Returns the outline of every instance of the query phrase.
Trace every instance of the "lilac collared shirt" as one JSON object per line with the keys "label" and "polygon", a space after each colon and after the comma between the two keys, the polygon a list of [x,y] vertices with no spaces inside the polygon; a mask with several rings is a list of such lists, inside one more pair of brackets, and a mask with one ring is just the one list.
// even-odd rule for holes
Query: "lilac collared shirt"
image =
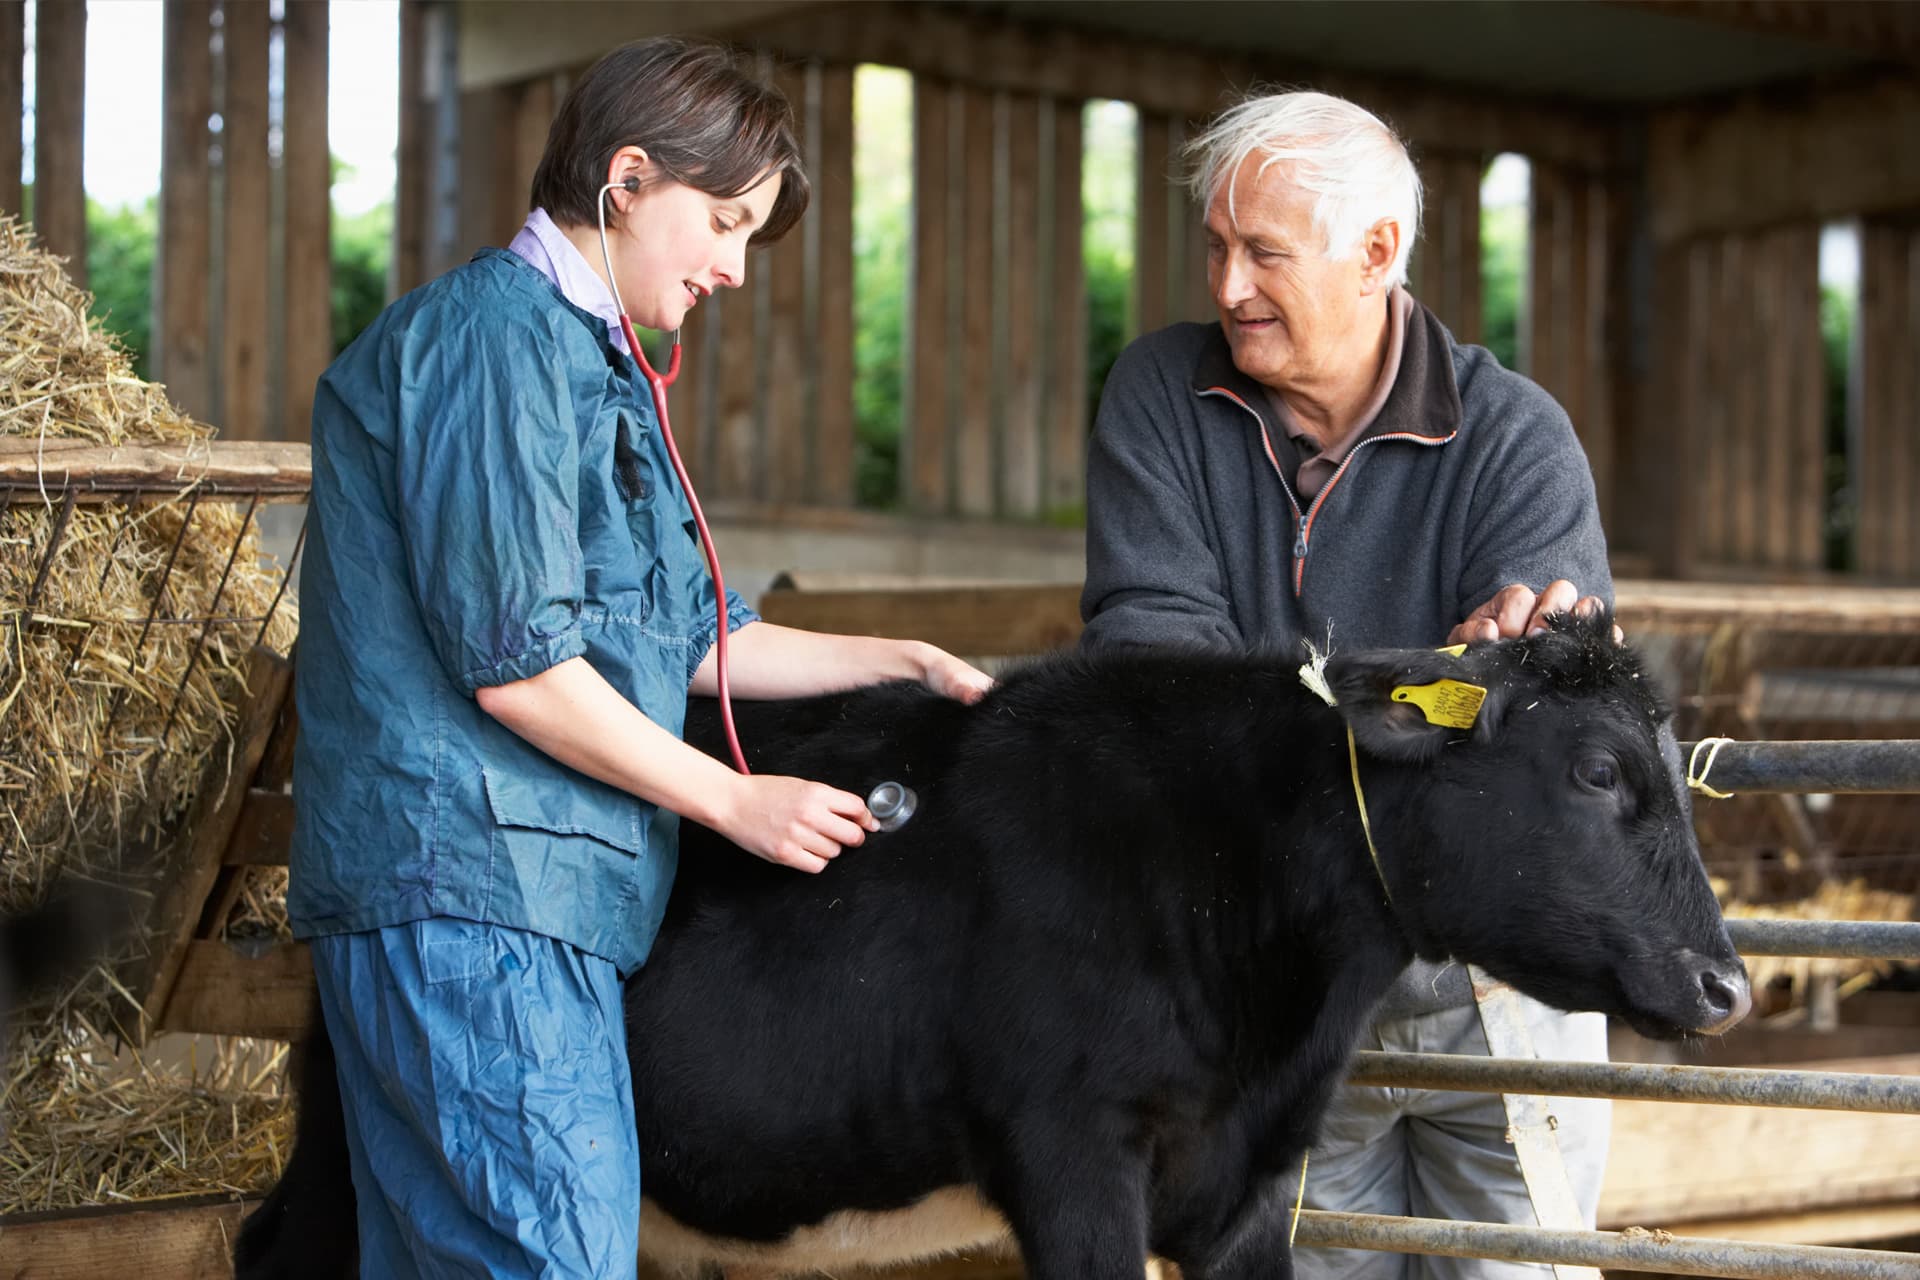
{"label": "lilac collared shirt", "polygon": [[569,302],[606,321],[613,345],[625,353],[627,346],[620,324],[620,312],[610,288],[575,246],[561,231],[543,208],[535,208],[508,246],[509,250],[521,257],[543,274]]}

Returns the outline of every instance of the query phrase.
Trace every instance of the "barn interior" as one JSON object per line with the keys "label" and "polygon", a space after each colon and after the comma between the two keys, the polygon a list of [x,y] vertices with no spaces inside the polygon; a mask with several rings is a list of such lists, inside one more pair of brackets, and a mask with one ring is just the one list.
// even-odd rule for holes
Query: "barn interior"
{"label": "barn interior", "polygon": [[[1485,342],[1566,407],[1593,468],[1624,624],[1675,695],[1682,740],[1920,740],[1920,145],[1920,4],[1749,0],[1307,0],[1257,5],[1218,0],[734,0],[730,1],[400,0],[392,8],[395,93],[397,148],[379,289],[391,299],[515,233],[555,106],[592,60],[622,41],[669,32],[735,43],[794,103],[816,197],[801,231],[758,255],[747,287],[701,305],[688,323],[673,422],[733,584],[779,622],[924,637],[996,662],[1073,642],[1083,561],[1083,455],[1104,370],[1121,343],[1175,321],[1213,319],[1198,212],[1186,192],[1180,148],[1209,117],[1253,85],[1311,86],[1362,102],[1408,140],[1426,191],[1411,287],[1461,341]],[[342,62],[327,0],[164,0],[158,46],[160,147],[143,370],[187,416],[217,429],[215,502],[243,509],[279,570],[298,566],[313,382],[345,341],[335,300],[344,284],[330,127]],[[207,1051],[181,1036],[248,1036],[209,1095],[255,1107],[248,1142],[269,1144],[281,1040],[304,1021],[308,980],[274,903],[290,823],[287,641],[272,658],[233,651],[225,753],[197,755],[156,850],[169,888],[155,899],[152,954],[119,975],[157,1062]],[[1803,1245],[1920,1249],[1920,1117],[1621,1101],[1601,1224]],[[1911,922],[1920,885],[1920,795],[1836,791],[1700,802],[1701,844],[1732,914]],[[0,0],[0,110],[31,122],[0,142],[0,214],[22,214],[83,289],[108,266],[87,202],[88,48],[117,8],[71,0]],[[1755,959],[1756,1019],[1703,1057],[1615,1035],[1618,1058],[1920,1075],[1919,969],[1893,958]],[[47,444],[0,416],[0,487],[35,531],[0,608],[29,620],[55,560],[101,553],[70,539],[60,496],[41,502]],[[0,1204],[0,1263],[111,1246],[81,1210],[111,1197],[93,1188]],[[243,1186],[220,1174],[189,1183],[193,1212],[120,1229],[178,1241],[180,1274],[202,1274],[271,1159]],[[75,437],[78,502],[153,500],[168,474],[117,481]],[[249,624],[298,605],[269,591]]]}

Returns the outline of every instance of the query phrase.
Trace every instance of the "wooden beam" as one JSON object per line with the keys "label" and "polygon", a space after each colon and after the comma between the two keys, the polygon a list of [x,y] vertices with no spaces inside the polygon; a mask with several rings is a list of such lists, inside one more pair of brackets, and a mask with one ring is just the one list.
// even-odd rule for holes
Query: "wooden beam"
{"label": "wooden beam", "polygon": [[1042,302],[1048,283],[1040,274],[1046,231],[1041,222],[1040,187],[1048,178],[1040,169],[1039,153],[1042,113],[1052,107],[1030,96],[1011,96],[1006,105],[1006,148],[1003,174],[1008,206],[1004,269],[1004,361],[999,380],[1003,388],[999,489],[1003,515],[1030,520],[1043,514],[1043,425],[1045,387],[1039,360]]}
{"label": "wooden beam", "polygon": [[285,371],[280,439],[308,440],[315,384],[333,358],[331,291],[331,160],[328,137],[328,0],[287,0],[284,25],[283,169],[285,176],[284,251]]}
{"label": "wooden beam", "polygon": [[813,501],[843,506],[853,504],[855,475],[853,380],[854,311],[853,302],[853,250],[854,72],[848,65],[825,65],[819,68],[819,98],[816,118],[818,150],[812,172],[821,178],[814,188],[812,221],[818,237],[817,390]]}
{"label": "wooden beam", "polygon": [[1920,61],[1920,10],[1909,4],[1879,3],[1835,3],[1831,0],[1609,0],[1617,3],[1737,29],[1853,50],[1879,59],[1898,58]]}
{"label": "wooden beam", "polygon": [[209,421],[215,410],[210,345],[211,190],[209,121],[213,111],[210,0],[167,0],[164,10],[162,163],[152,340],[153,367],[172,401],[189,414]]}
{"label": "wooden beam", "polygon": [[314,983],[311,956],[305,943],[281,943],[252,958],[222,940],[195,939],[186,948],[179,973],[158,1023],[162,1030],[298,1041],[305,1033],[312,1004]]}
{"label": "wooden beam", "polygon": [[1156,331],[1169,323],[1169,281],[1172,234],[1184,229],[1170,225],[1167,192],[1172,122],[1165,114],[1142,111],[1137,115],[1135,243],[1132,288],[1132,315],[1126,338]]}
{"label": "wooden beam", "polygon": [[[1839,585],[1782,585],[1648,581],[1624,578],[1616,582],[1616,617],[1627,634],[1709,635],[1728,625],[1756,630],[1752,661],[1760,666],[1807,665],[1806,647],[1843,635],[1870,665],[1908,665],[1920,658],[1920,591]],[[1079,634],[1079,583],[806,589],[775,586],[758,603],[767,620],[803,628],[926,640],[963,655],[990,656],[1032,653],[1075,642]]]}
{"label": "wooden beam", "polygon": [[1862,572],[1893,580],[1920,580],[1920,517],[1914,510],[1920,503],[1920,295],[1920,223],[1907,219],[1871,219],[1861,227],[1861,256],[1856,417],[1859,449],[1852,465],[1858,517],[1855,534],[1856,563]]}
{"label": "wooden beam", "polygon": [[223,35],[226,86],[221,149],[225,185],[224,262],[224,304],[221,324],[222,346],[217,423],[226,439],[266,440],[272,407],[269,402],[269,289],[271,248],[268,137],[269,7],[263,4],[225,5]]}
{"label": "wooden beam", "polygon": [[997,587],[856,591],[801,591],[774,589],[762,594],[758,607],[765,620],[799,628],[926,640],[959,655],[986,656],[1038,653],[1073,643],[1080,631],[1078,585],[1021,585]]}
{"label": "wooden beam", "polygon": [[1920,148],[1911,144],[1920,133],[1920,76],[1890,74],[1819,85],[1787,86],[1654,111],[1649,132],[1648,167],[1655,239],[1664,245],[1706,233],[1753,229],[1786,222],[1820,222],[1866,215],[1897,214],[1920,208]]}
{"label": "wooden beam", "polygon": [[141,1002],[146,1025],[127,1029],[139,1041],[160,1022],[194,939],[192,934],[220,868],[254,774],[291,682],[291,663],[264,647],[256,647],[249,657],[246,693],[234,734],[237,748],[228,771],[225,753],[217,753],[195,792],[196,798],[174,846],[166,851],[154,878],[155,896],[147,932],[153,948],[126,985]]}
{"label": "wooden beam", "polygon": [[399,15],[398,133],[392,263],[388,291],[390,297],[410,290],[426,280],[434,112],[425,96],[427,48],[423,0],[401,0]]}
{"label": "wooden beam", "polygon": [[24,104],[24,44],[25,0],[0,0],[0,121],[20,121],[13,125],[0,125],[0,214],[23,215],[22,183]]}
{"label": "wooden beam", "polygon": [[960,186],[961,309],[958,414],[953,418],[956,510],[965,515],[988,516],[994,514],[994,423],[991,407],[995,386],[991,362],[997,309],[994,293],[994,95],[987,90],[961,90],[963,134]]}
{"label": "wooden beam", "polygon": [[122,501],[135,490],[150,495],[179,492],[199,481],[228,492],[261,493],[265,502],[304,502],[312,483],[310,451],[305,444],[205,441],[187,445],[105,447],[78,440],[39,440],[0,437],[0,491],[79,486],[82,502]]}
{"label": "wooden beam", "polygon": [[1081,189],[1083,161],[1082,105],[1073,100],[1042,107],[1051,118],[1051,156],[1044,170],[1052,186],[1048,198],[1051,211],[1048,319],[1045,327],[1045,511],[1074,514],[1083,506],[1087,413],[1088,322],[1083,253],[1083,206]]}
{"label": "wooden beam", "polygon": [[1481,280],[1480,191],[1483,161],[1478,153],[1435,151],[1420,155],[1417,166],[1425,189],[1424,222],[1410,264],[1410,288],[1462,342],[1481,341]]}
{"label": "wooden beam", "polygon": [[[807,281],[809,240],[815,228],[805,220],[792,233],[757,256],[750,270],[765,271],[769,277],[768,386],[761,410],[767,454],[765,496],[776,503],[804,500],[813,450],[814,417],[809,384],[816,362],[814,345],[817,328],[808,312]],[[772,81],[792,105],[804,155],[809,126],[808,93],[809,69],[803,66],[777,67]]]}
{"label": "wooden beam", "polygon": [[942,513],[948,509],[951,447],[949,404],[953,342],[949,302],[950,260],[955,232],[949,210],[953,92],[947,85],[916,76],[913,83],[913,146],[911,308],[904,428],[901,441],[902,494],[911,510]]}
{"label": "wooden beam", "polygon": [[1408,140],[1491,154],[1510,150],[1594,171],[1619,168],[1624,157],[1620,128],[1604,110],[1580,110],[1550,99],[1490,95],[1402,77],[1344,72],[1281,56],[1251,56],[1180,47],[1176,38],[1141,39],[1055,23],[1033,22],[951,6],[893,0],[817,7],[745,26],[723,17],[730,38],[794,57],[815,57],[847,65],[874,62],[973,87],[1067,99],[1114,98],[1132,101],[1144,111],[1193,120],[1212,117],[1240,87],[1259,82],[1304,84],[1355,100],[1380,113]]}
{"label": "wooden beam", "polygon": [[[1674,1226],[1689,1219],[1780,1213],[1827,1207],[1848,1207],[1920,1196],[1920,1117],[1774,1108],[1618,1100],[1613,1108],[1613,1135],[1599,1213],[1602,1229],[1636,1224]],[[1920,1055],[1797,1064],[1811,1070],[1911,1074],[1920,1063]]]}
{"label": "wooden beam", "polygon": [[293,797],[289,792],[253,786],[247,790],[222,860],[224,867],[287,866],[295,812]]}
{"label": "wooden beam", "polygon": [[186,1204],[116,1206],[0,1218],[0,1269],[5,1275],[43,1280],[95,1280],[103,1276],[138,1276],[145,1280],[203,1280],[207,1277],[231,1275],[231,1248],[243,1221],[260,1203],[256,1200],[227,1200]]}
{"label": "wooden beam", "polygon": [[86,222],[83,156],[87,5],[66,0],[39,0],[36,10],[36,95],[34,165],[34,222],[44,248],[68,258],[67,273],[80,288],[87,287],[86,250]]}

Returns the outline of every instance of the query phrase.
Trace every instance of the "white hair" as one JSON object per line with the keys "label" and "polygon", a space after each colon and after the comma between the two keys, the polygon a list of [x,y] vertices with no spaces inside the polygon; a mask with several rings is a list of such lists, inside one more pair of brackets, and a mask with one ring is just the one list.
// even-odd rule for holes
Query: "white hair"
{"label": "white hair", "polygon": [[[1352,102],[1323,93],[1304,91],[1252,95],[1229,109],[1183,148],[1183,156],[1193,163],[1188,185],[1203,205],[1211,204],[1251,153],[1262,152],[1259,175],[1278,162],[1290,164],[1289,180],[1315,197],[1312,219],[1324,237],[1326,258],[1339,261],[1354,252],[1369,228],[1383,219],[1396,220],[1400,229],[1399,249],[1386,277],[1390,287],[1406,284],[1407,264],[1419,226],[1422,194],[1420,180],[1404,144],[1384,122]],[[1234,217],[1233,190],[1228,187],[1228,214]]]}

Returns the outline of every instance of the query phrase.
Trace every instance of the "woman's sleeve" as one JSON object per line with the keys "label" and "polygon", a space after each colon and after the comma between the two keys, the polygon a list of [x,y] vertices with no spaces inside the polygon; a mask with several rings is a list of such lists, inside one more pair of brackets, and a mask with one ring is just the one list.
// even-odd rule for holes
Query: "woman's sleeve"
{"label": "woman's sleeve", "polygon": [[586,650],[583,560],[578,538],[579,445],[562,349],[537,327],[482,314],[450,320],[425,311],[394,340],[397,348],[396,509],[408,574],[429,638],[448,676],[465,693],[534,676]]}

